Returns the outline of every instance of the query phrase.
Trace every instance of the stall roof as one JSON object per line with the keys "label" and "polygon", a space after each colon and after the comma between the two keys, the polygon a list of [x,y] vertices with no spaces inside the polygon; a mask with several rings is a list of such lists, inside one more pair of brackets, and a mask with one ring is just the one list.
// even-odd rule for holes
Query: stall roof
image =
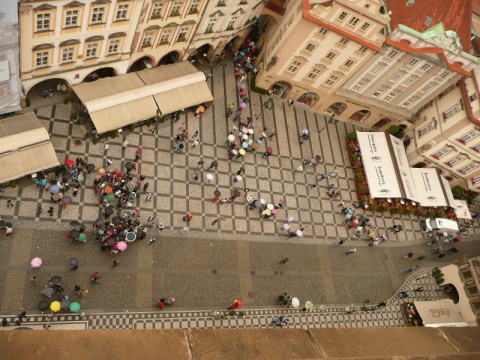
{"label": "stall roof", "polygon": [[26,114],[9,118],[0,121],[0,183],[4,183],[40,171],[55,167],[55,166],[60,165],[52,145],[47,131],[42,125],[34,113],[28,113]]}
{"label": "stall roof", "polygon": [[402,194],[390,152],[385,133],[381,132],[357,132],[357,137],[360,147],[361,155],[367,178],[371,198],[401,198]]}
{"label": "stall roof", "polygon": [[462,200],[455,200],[452,206],[450,207],[454,208],[454,211],[457,217],[458,218],[471,220],[472,218],[471,214],[466,201]]}
{"label": "stall roof", "polygon": [[197,69],[190,63],[186,61],[109,78],[100,79],[94,82],[80,84],[73,87],[73,89],[89,113],[98,133],[103,133],[154,117],[159,109],[162,114],[167,114],[213,100],[213,97],[205,81],[205,74]]}
{"label": "stall roof", "polygon": [[454,198],[449,182],[445,177],[441,176],[440,177],[446,196],[446,198],[448,205],[449,206],[454,208],[455,202],[456,201]]}
{"label": "stall roof", "polygon": [[391,135],[390,136],[390,140],[394,154],[393,158],[395,159],[399,173],[400,178],[403,186],[404,196],[408,199],[413,200],[419,202],[417,191],[408,162],[408,160],[403,142],[399,139]]}
{"label": "stall roof", "polygon": [[420,204],[423,206],[429,206],[433,207],[442,206],[448,206],[447,202],[444,195],[443,185],[441,184],[439,176],[435,168],[411,168],[411,170],[419,198]]}
{"label": "stall roof", "polygon": [[417,311],[425,327],[439,327],[446,326],[465,327],[469,325],[462,316],[452,300],[448,299],[442,299],[444,300],[430,301],[415,301],[414,304]]}

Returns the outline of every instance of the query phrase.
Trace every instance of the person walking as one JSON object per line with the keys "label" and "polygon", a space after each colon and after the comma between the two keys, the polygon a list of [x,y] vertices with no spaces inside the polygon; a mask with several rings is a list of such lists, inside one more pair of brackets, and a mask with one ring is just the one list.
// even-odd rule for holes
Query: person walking
{"label": "person walking", "polygon": [[328,175],[329,178],[332,179],[330,178],[335,178],[337,175],[338,170],[335,169],[333,172]]}
{"label": "person walking", "polygon": [[199,146],[199,141],[196,139],[195,139],[192,145],[192,148],[195,148],[198,144]]}
{"label": "person walking", "polygon": [[197,131],[194,132],[192,138],[194,138],[198,137],[199,133],[198,129]]}
{"label": "person walking", "polygon": [[318,188],[320,184],[320,180],[317,179],[315,183],[311,185],[310,184],[310,188]]}
{"label": "person walking", "polygon": [[340,246],[344,244],[347,240],[344,239],[340,240],[337,244],[337,246]]}
{"label": "person walking", "polygon": [[188,212],[187,211],[186,215],[183,216],[183,221],[184,221],[188,222],[192,220],[193,216],[192,213]]}
{"label": "person walking", "polygon": [[114,260],[113,263],[113,267],[117,267],[120,263],[119,260]]}
{"label": "person walking", "polygon": [[145,194],[149,186],[149,184],[147,181],[143,186],[143,191]]}
{"label": "person walking", "polygon": [[285,257],[283,257],[279,262],[279,264],[286,264],[289,260],[289,258]]}
{"label": "person walking", "polygon": [[152,198],[152,193],[148,193],[145,199],[146,202],[151,202]]}
{"label": "person walking", "polygon": [[411,258],[415,255],[413,252],[409,252],[408,254],[403,257],[406,258],[404,259]]}
{"label": "person walking", "polygon": [[218,165],[218,163],[215,159],[210,165],[207,170],[213,169],[213,168],[217,169]]}
{"label": "person walking", "polygon": [[32,276],[30,279],[30,283],[31,285],[35,285],[37,282],[37,278],[36,276]]}
{"label": "person walking", "polygon": [[75,198],[77,196],[78,192],[78,188],[75,187],[73,190],[72,194]]}
{"label": "person walking", "polygon": [[220,219],[221,218],[216,218],[218,219],[213,220],[211,224],[213,227]]}
{"label": "person walking", "polygon": [[12,207],[14,207],[14,205],[11,199],[8,199],[7,202],[7,208]]}

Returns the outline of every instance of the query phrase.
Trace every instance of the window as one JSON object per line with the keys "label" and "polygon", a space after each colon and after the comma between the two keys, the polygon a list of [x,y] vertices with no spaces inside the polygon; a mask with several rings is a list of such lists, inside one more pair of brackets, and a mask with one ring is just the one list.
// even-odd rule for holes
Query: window
{"label": "window", "polygon": [[321,74],[321,71],[319,69],[315,68],[313,69],[312,69],[310,73],[307,76],[308,79],[313,81],[314,80]]}
{"label": "window", "polygon": [[119,4],[117,10],[116,14],[115,21],[122,21],[127,20],[128,9],[129,5],[127,4]]}
{"label": "window", "polygon": [[338,79],[338,77],[334,75],[330,76],[325,82],[324,85],[329,87],[333,86]]}
{"label": "window", "polygon": [[430,16],[427,16],[425,22],[426,25],[429,26],[431,25],[432,19]]}
{"label": "window", "polygon": [[338,17],[337,19],[341,21],[343,21],[348,15],[349,14],[345,12],[341,12],[341,13]]}
{"label": "window", "polygon": [[445,147],[432,154],[431,156],[436,159],[439,159],[444,156],[451,152],[450,151],[447,147]]}
{"label": "window", "polygon": [[48,66],[48,62],[49,54],[46,50],[45,52],[37,52],[36,55],[36,67],[41,67]]}
{"label": "window", "polygon": [[365,83],[359,82],[353,86],[352,89],[352,90],[357,92],[361,90],[365,87]]}
{"label": "window", "polygon": [[409,78],[404,81],[402,83],[403,86],[407,86],[411,84],[414,80],[415,79]]}
{"label": "window", "polygon": [[162,16],[163,8],[164,4],[162,3],[155,3],[152,10],[151,18],[156,19],[156,18],[160,18]]}
{"label": "window", "polygon": [[422,71],[427,71],[430,67],[431,69],[432,65],[428,63],[426,63],[424,64],[420,67],[421,72]]}
{"label": "window", "polygon": [[317,33],[319,35],[323,37],[325,37],[329,31],[328,29],[322,27],[322,28],[319,29]]}
{"label": "window", "polygon": [[375,75],[379,74],[384,68],[381,66],[374,66],[370,71],[369,73]]}
{"label": "window", "polygon": [[464,271],[466,272],[462,272],[462,277],[465,278],[471,278],[473,277],[471,271]]}
{"label": "window", "polygon": [[471,287],[467,288],[468,291],[470,295],[473,295],[478,293],[478,289],[474,286],[475,287]]}
{"label": "window", "polygon": [[384,101],[389,102],[397,95],[395,93],[391,93],[389,94],[383,98]]}
{"label": "window", "polygon": [[218,19],[219,18],[211,18],[209,21],[209,22],[206,29],[206,33],[214,32],[213,31],[213,29]]}
{"label": "window", "polygon": [[356,26],[360,20],[358,17],[353,16],[349,21],[348,24],[352,26]]}
{"label": "window", "polygon": [[362,31],[366,31],[370,26],[370,24],[366,22],[361,26],[360,30]]}
{"label": "window", "polygon": [[183,4],[183,2],[174,2],[170,15],[171,16],[179,16],[180,14],[181,9]]}
{"label": "window", "polygon": [[310,43],[305,47],[304,51],[308,52],[312,52],[315,48],[315,45],[314,45]]}
{"label": "window", "polygon": [[397,82],[399,79],[403,77],[403,74],[399,73],[397,73],[391,77],[389,81],[393,82]]}
{"label": "window", "polygon": [[355,62],[351,60],[347,60],[343,65],[348,68],[350,68],[354,63]]}
{"label": "window", "polygon": [[295,73],[301,65],[301,63],[296,61],[293,61],[291,65],[288,67],[287,71],[291,73]]}
{"label": "window", "polygon": [[445,121],[450,118],[454,116],[455,114],[459,113],[460,109],[458,105],[457,104],[452,107],[444,112],[443,113],[443,117]]}
{"label": "window", "polygon": [[478,134],[474,131],[472,130],[470,131],[457,140],[464,144],[470,141],[476,137],[477,137]]}
{"label": "window", "polygon": [[118,53],[118,51],[120,44],[120,40],[118,39],[114,39],[116,40],[111,40],[109,44],[108,50],[108,54],[113,54]]}
{"label": "window", "polygon": [[226,0],[218,0],[217,6],[226,6]]}
{"label": "window", "polygon": [[446,79],[450,74],[450,72],[448,71],[442,71],[438,76],[442,79]]}
{"label": "window", "polygon": [[103,7],[98,7],[93,9],[91,23],[93,24],[98,23],[102,23],[103,21],[105,8]]}
{"label": "window", "polygon": [[425,93],[429,92],[432,88],[430,85],[425,85],[421,90],[421,92]]}
{"label": "window", "polygon": [[88,44],[86,49],[86,53],[85,57],[88,58],[92,58],[96,57],[97,53],[98,45],[97,43],[92,43],[94,44]]}
{"label": "window", "polygon": [[227,30],[233,30],[236,23],[238,19],[238,16],[233,16],[229,22],[227,28]]}
{"label": "window", "polygon": [[65,23],[65,27],[74,27],[78,25],[78,20],[79,10],[67,10],[66,12]]}
{"label": "window", "polygon": [[448,162],[444,163],[450,167],[452,167],[457,164],[461,162],[466,159],[463,156],[459,155],[457,155],[447,161]]}
{"label": "window", "polygon": [[153,42],[154,34],[153,32],[146,32],[144,35],[144,37],[142,43],[142,47],[148,47],[152,46]]}
{"label": "window", "polygon": [[160,44],[162,45],[168,43],[170,40],[170,38],[172,31],[171,29],[167,29],[165,30],[164,30],[161,36],[160,40]]}
{"label": "window", "polygon": [[387,58],[392,59],[393,59],[399,55],[399,51],[395,50],[391,50],[386,56]]}
{"label": "window", "polygon": [[372,96],[374,97],[378,97],[382,95],[385,91],[386,90],[381,88],[379,89],[374,93],[373,94]]}
{"label": "window", "polygon": [[416,65],[420,62],[420,60],[416,58],[412,58],[414,59],[411,59],[409,63],[407,64],[412,67]]}
{"label": "window", "polygon": [[471,163],[457,170],[463,174],[468,174],[466,173],[470,172],[478,167],[478,165],[474,163]]}
{"label": "window", "polygon": [[190,28],[188,27],[184,27],[180,29],[177,39],[177,42],[181,41],[185,41],[187,39],[189,32]]}
{"label": "window", "polygon": [[62,63],[71,62],[73,61],[74,48],[72,47],[68,47],[70,48],[63,48],[62,51]]}
{"label": "window", "polygon": [[49,13],[38,13],[36,19],[36,29],[37,31],[41,31],[50,30],[50,20],[51,14]]}
{"label": "window", "polygon": [[409,99],[405,101],[402,105],[402,106],[407,107],[414,103],[416,101],[412,98],[409,98]]}
{"label": "window", "polygon": [[342,37],[339,42],[339,44],[344,45],[346,45],[349,41],[350,40],[344,37]]}
{"label": "window", "polygon": [[358,50],[359,53],[363,54],[369,49],[365,46],[361,46]]}
{"label": "window", "polygon": [[434,129],[433,122],[430,123],[423,127],[418,130],[418,134],[419,138],[420,138],[426,134]]}
{"label": "window", "polygon": [[325,60],[326,59],[330,61],[333,60],[336,56],[336,54],[332,52],[330,52],[325,56]]}
{"label": "window", "polygon": [[198,9],[200,2],[200,0],[193,0],[189,9],[189,14],[194,14],[198,13]]}

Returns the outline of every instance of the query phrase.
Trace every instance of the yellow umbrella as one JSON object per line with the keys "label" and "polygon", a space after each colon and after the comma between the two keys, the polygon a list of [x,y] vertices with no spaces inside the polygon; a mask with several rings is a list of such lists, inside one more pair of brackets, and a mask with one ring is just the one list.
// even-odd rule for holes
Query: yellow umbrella
{"label": "yellow umbrella", "polygon": [[57,312],[60,311],[61,307],[61,303],[59,301],[55,301],[50,304],[50,308],[53,312]]}

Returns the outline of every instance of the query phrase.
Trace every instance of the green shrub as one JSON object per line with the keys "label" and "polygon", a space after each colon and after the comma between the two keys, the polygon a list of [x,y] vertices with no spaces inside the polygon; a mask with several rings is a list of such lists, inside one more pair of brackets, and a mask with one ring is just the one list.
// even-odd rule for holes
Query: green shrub
{"label": "green shrub", "polygon": [[371,211],[377,211],[379,209],[379,205],[377,204],[370,204],[370,207],[369,207]]}
{"label": "green shrub", "polygon": [[355,179],[360,182],[364,181],[364,176],[361,172],[357,172],[355,175]]}
{"label": "green shrub", "polygon": [[30,107],[31,105],[31,99],[28,97],[26,97],[26,107]]}
{"label": "green shrub", "polygon": [[357,139],[357,132],[355,131],[351,131],[353,132],[348,133],[347,138],[349,140],[353,140]]}
{"label": "green shrub", "polygon": [[444,278],[438,278],[437,280],[436,278],[436,283],[439,285],[443,283],[444,283],[445,279],[444,281]]}
{"label": "green shrub", "polygon": [[112,130],[110,134],[111,138],[115,138],[118,137],[118,130]]}
{"label": "green shrub", "polygon": [[134,124],[130,124],[129,126],[129,130],[132,132],[134,132],[136,128],[136,125]]}
{"label": "green shrub", "polygon": [[351,158],[352,161],[354,162],[358,161],[359,158],[358,155],[353,155]]}
{"label": "green shrub", "polygon": [[462,187],[459,185],[458,185],[453,188],[452,187],[452,191],[453,195],[460,197],[464,196],[466,192],[466,190]]}
{"label": "green shrub", "polygon": [[256,86],[256,75],[252,76],[250,81],[251,89],[252,91],[265,95],[268,93],[268,90],[266,90],[262,88]]}
{"label": "green shrub", "polygon": [[146,123],[147,127],[151,127],[152,123],[153,125],[153,120],[152,119],[148,119]]}
{"label": "green shrub", "polygon": [[65,96],[64,100],[63,101],[64,104],[68,104],[70,100],[68,96]]}
{"label": "green shrub", "polygon": [[391,127],[390,125],[389,132],[390,134],[395,136],[395,135],[399,133],[401,129],[400,127],[396,125],[392,125]]}
{"label": "green shrub", "polygon": [[367,188],[365,185],[360,185],[357,190],[358,192],[362,194],[366,194]]}
{"label": "green shrub", "polygon": [[95,146],[98,142],[100,140],[96,137],[95,136],[92,140],[92,142]]}
{"label": "green shrub", "polygon": [[399,209],[396,209],[397,214],[403,214],[405,210],[401,207],[397,208]]}
{"label": "green shrub", "polygon": [[17,186],[17,182],[16,180],[12,180],[11,182],[10,180],[10,187],[12,188],[16,188]]}

